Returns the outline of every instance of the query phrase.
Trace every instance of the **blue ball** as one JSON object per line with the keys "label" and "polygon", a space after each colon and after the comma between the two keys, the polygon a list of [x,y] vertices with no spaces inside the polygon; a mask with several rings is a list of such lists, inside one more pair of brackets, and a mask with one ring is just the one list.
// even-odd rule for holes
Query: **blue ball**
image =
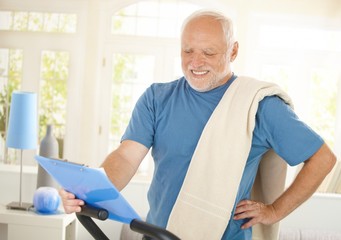
{"label": "blue ball", "polygon": [[57,190],[55,188],[49,187],[40,187],[35,191],[33,201],[34,206],[37,212],[45,214],[52,214],[56,212],[60,204],[60,197]]}

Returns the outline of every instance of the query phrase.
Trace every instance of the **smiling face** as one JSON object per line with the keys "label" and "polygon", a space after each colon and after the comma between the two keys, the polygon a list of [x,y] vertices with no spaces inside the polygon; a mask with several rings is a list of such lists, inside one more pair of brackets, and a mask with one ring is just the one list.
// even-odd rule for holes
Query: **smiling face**
{"label": "smiling face", "polygon": [[188,82],[193,89],[202,92],[208,91],[226,83],[232,75],[231,68],[231,62],[236,56],[238,48],[238,43],[234,44],[232,51],[228,51],[228,45],[221,23],[217,20],[210,16],[200,16],[189,21],[186,25],[183,30],[181,41],[181,48],[182,70]]}

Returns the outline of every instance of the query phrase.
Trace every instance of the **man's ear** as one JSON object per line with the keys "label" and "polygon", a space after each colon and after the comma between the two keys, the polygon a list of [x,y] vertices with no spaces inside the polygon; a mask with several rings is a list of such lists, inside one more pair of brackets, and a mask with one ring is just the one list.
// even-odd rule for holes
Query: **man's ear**
{"label": "man's ear", "polygon": [[230,62],[233,62],[236,58],[238,54],[239,44],[236,40],[236,42],[234,42],[230,57]]}

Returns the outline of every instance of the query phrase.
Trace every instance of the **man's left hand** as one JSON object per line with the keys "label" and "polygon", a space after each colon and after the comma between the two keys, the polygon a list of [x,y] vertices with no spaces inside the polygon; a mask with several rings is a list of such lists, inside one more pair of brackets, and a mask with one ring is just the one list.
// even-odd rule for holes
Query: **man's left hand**
{"label": "man's left hand", "polygon": [[240,228],[245,229],[251,227],[256,224],[260,223],[268,225],[271,224],[275,223],[277,220],[274,207],[271,205],[266,205],[263,203],[250,200],[243,200],[238,203],[238,204],[235,211],[234,220],[249,219],[251,219]]}

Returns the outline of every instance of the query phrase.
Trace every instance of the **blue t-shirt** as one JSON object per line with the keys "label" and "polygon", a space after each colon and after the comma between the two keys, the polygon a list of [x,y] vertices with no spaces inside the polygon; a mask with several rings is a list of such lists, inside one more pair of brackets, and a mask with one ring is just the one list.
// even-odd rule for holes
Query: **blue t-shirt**
{"label": "blue t-shirt", "polygon": [[[134,140],[144,145],[148,148],[152,147],[152,156],[155,164],[153,177],[148,194],[150,208],[147,218],[148,222],[162,227],[166,227],[169,216],[180,190],[196,145],[205,126],[212,113],[227,89],[237,77],[233,76],[225,84],[207,92],[199,92],[191,88],[184,78],[168,83],[156,83],[151,85],[140,98],[135,107],[130,121],[122,140]],[[271,148],[291,165],[296,165],[306,160],[319,149],[323,141],[315,132],[302,122],[298,118],[291,108],[284,103],[280,98],[274,96],[263,99],[260,103],[256,116],[256,124],[254,129],[251,149],[241,181],[235,203],[243,199],[249,199],[260,160],[263,154]],[[252,229],[241,230],[241,226],[246,220],[234,221],[232,217],[222,239],[251,239]]]}

